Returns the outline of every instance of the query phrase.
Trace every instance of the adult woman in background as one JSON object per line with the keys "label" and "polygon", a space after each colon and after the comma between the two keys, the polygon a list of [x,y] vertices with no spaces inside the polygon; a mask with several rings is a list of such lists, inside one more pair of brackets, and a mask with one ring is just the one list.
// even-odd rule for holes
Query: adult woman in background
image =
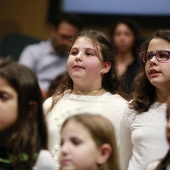
{"label": "adult woman in background", "polygon": [[116,56],[117,66],[118,76],[120,79],[120,84],[119,89],[120,87],[120,91],[126,98],[127,99],[131,99],[132,87],[133,82],[137,72],[139,68],[139,64],[138,59],[139,57],[137,52],[138,48],[139,45],[141,41],[140,38],[140,31],[139,26],[132,20],[128,19],[124,18],[126,19],[121,19],[116,21],[112,26],[110,31],[110,35],[114,46],[115,46],[116,50]]}

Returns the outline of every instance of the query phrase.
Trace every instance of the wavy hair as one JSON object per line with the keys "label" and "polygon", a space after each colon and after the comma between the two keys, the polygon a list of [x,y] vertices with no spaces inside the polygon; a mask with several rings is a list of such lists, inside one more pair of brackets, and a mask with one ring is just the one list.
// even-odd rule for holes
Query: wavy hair
{"label": "wavy hair", "polygon": [[[86,37],[90,39],[94,45],[95,46],[97,47],[97,44],[100,48],[100,51],[102,55],[102,58],[103,62],[109,62],[111,65],[110,71],[103,75],[102,83],[102,87],[107,91],[113,94],[118,93],[117,88],[118,90],[118,81],[116,67],[115,58],[114,56],[115,52],[111,43],[110,39],[105,34],[95,30],[83,30],[74,36],[70,41],[67,48],[68,52],[69,53],[76,40],[80,37]],[[52,98],[53,98],[52,106],[51,106],[47,112],[47,113],[52,110],[53,107],[58,100],[60,98],[56,97],[59,95],[62,97],[64,91],[68,89],[73,89],[73,82],[71,78],[67,73],[62,80],[60,84],[57,88]]]}
{"label": "wavy hair", "polygon": [[[155,87],[151,84],[147,78],[145,71],[145,62],[144,64],[141,57],[140,59],[141,67],[139,72],[136,77],[134,83],[134,91],[133,95],[134,99],[130,104],[130,108],[131,108],[139,112],[139,113],[148,111],[151,105],[155,102],[156,96]],[[143,52],[147,52],[149,44],[152,39],[161,39],[169,43],[170,43],[170,30],[159,30],[155,32],[154,31],[153,35],[148,38],[148,40],[142,44],[141,49],[141,53]]]}

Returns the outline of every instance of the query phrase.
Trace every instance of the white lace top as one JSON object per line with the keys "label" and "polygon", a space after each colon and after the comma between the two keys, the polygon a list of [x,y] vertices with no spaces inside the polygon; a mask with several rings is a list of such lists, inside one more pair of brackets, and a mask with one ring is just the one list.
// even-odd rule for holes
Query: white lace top
{"label": "white lace top", "polygon": [[[157,161],[152,162],[147,166],[146,170],[155,170],[156,168],[159,164],[161,160],[157,160]],[[169,164],[166,168],[166,170],[170,170],[170,166]]]}
{"label": "white lace top", "polygon": [[[53,108],[51,112],[47,114],[46,118],[48,127],[49,137],[49,149],[51,152],[55,160],[58,161],[58,156],[60,144],[60,134],[59,136],[61,126],[66,118],[74,114],[83,113],[99,114],[104,116],[108,118],[113,124],[115,128],[115,132],[118,140],[118,136],[120,128],[120,121],[123,114],[123,111],[127,103],[121,96],[117,95],[118,94],[113,95],[109,93],[108,92],[101,96],[90,96],[80,95],[70,94],[70,90],[66,91],[64,95],[57,103]],[[44,107],[45,111],[50,107],[52,102],[52,98],[48,98],[44,103]],[[119,141],[117,141],[117,142],[119,146]]]}
{"label": "white lace top", "polygon": [[168,144],[166,140],[166,131],[165,133],[166,127],[165,129],[166,123],[166,104],[163,104],[156,102],[155,103],[151,105],[150,109],[146,112],[141,113],[137,115],[137,112],[133,110],[128,108],[126,109],[121,123],[120,142],[120,155],[121,169],[124,170],[145,170],[147,165],[154,160],[156,160],[164,157],[168,150]]}

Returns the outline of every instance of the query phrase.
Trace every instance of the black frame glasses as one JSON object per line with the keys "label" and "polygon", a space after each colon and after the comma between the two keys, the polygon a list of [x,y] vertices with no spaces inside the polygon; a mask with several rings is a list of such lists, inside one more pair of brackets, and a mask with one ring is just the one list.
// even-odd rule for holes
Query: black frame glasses
{"label": "black frame glasses", "polygon": [[153,57],[154,55],[158,61],[163,63],[169,60],[170,58],[170,51],[162,50],[160,50],[155,53],[151,52],[146,52],[142,54],[142,58],[144,63],[149,63],[150,61]]}

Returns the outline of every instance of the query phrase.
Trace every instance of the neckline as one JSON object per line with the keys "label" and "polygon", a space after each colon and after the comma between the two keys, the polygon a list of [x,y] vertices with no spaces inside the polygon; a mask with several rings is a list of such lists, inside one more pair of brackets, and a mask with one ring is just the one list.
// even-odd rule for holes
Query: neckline
{"label": "neckline", "polygon": [[70,93],[71,94],[79,95],[88,96],[100,96],[104,94],[105,93],[106,93],[105,89],[102,88],[100,89],[89,91],[80,91],[72,89]]}

